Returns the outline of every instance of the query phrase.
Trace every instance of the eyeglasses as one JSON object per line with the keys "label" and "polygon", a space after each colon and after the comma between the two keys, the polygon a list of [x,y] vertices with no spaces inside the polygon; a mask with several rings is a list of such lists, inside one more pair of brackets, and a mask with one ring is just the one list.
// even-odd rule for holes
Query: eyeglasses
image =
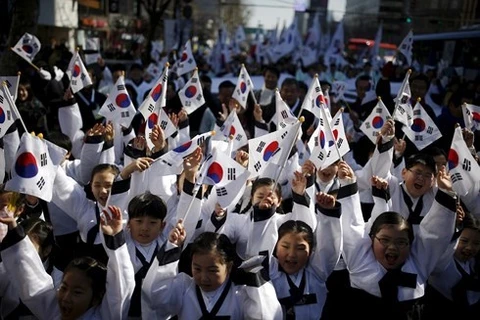
{"label": "eyeglasses", "polygon": [[379,238],[375,236],[375,239],[377,239],[383,247],[388,247],[393,244],[393,245],[399,249],[403,249],[409,246],[409,241],[401,239],[391,240],[392,239],[383,238]]}
{"label": "eyeglasses", "polygon": [[406,169],[411,172],[415,175],[416,178],[432,179],[434,176],[434,174],[430,172],[424,172],[416,170]]}

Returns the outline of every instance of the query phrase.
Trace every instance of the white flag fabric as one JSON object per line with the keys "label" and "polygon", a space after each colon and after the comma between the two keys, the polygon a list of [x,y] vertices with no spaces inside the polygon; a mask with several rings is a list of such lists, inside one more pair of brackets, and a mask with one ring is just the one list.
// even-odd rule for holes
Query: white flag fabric
{"label": "white flag fabric", "polygon": [[15,121],[17,117],[16,114],[16,109],[14,105],[12,106],[14,103],[7,86],[2,85],[0,91],[0,138],[2,138],[10,127]]}
{"label": "white flag fabric", "polygon": [[106,119],[118,124],[126,128],[128,128],[136,112],[135,108],[130,98],[127,90],[125,86],[124,77],[120,76],[117,81],[115,85],[111,88],[110,92],[105,102],[97,114],[104,116]]}
{"label": "white flag fabric", "polygon": [[[166,97],[168,78],[169,67],[167,64],[164,68],[162,75],[157,81],[150,91],[147,97],[142,103],[138,109],[139,112],[141,112],[145,120],[149,119],[150,115],[155,111],[157,107],[161,108],[165,107],[166,103]],[[157,112],[157,116],[161,113]]]}
{"label": "white flag fabric", "polygon": [[407,64],[409,66],[411,66],[412,62],[412,56],[413,36],[413,32],[410,30],[408,34],[406,36],[402,41],[398,49],[401,54],[406,58]]}
{"label": "white flag fabric", "polygon": [[325,112],[326,119],[330,122],[332,118],[329,110],[328,109],[328,105],[320,85],[317,76],[314,76],[311,83],[303,102],[302,106],[303,110],[306,110],[312,113],[318,118],[322,118],[322,112]]}
{"label": "white flag fabric", "polygon": [[376,144],[377,137],[380,131],[384,124],[391,116],[388,110],[384,104],[380,99],[377,104],[365,121],[361,124],[360,128],[363,133],[375,144]]}
{"label": "white flag fabric", "polygon": [[232,136],[232,149],[237,150],[244,146],[248,143],[248,139],[246,134],[235,110],[232,110],[227,118],[220,128],[215,128],[215,134],[212,138],[212,140],[219,140],[224,141]]}
{"label": "white flag fabric", "polygon": [[334,81],[332,85],[332,93],[334,93],[334,102],[343,101],[345,101],[345,97],[344,94],[347,88],[347,86],[346,82],[342,81]]}
{"label": "white flag fabric", "polygon": [[333,63],[338,65],[340,61],[343,61],[343,51],[345,46],[344,41],[344,35],[343,20],[338,25],[334,34],[332,38],[329,46],[325,53],[324,58],[324,64],[328,66]]}
{"label": "white flag fabric", "polygon": [[465,127],[471,130],[480,130],[480,106],[478,106],[471,104],[464,104],[462,107],[463,116],[465,124]]}
{"label": "white flag fabric", "polygon": [[376,62],[377,57],[381,56],[380,55],[380,49],[379,51],[381,40],[382,40],[383,26],[382,22],[380,22],[380,24],[377,30],[374,41],[374,44],[372,48],[370,53],[372,62]]}
{"label": "white flag fabric", "polygon": [[89,38],[86,38],[85,43],[85,50],[99,51],[100,49],[100,39],[97,37],[93,37]]}
{"label": "white flag fabric", "polygon": [[12,179],[6,182],[5,189],[37,197],[48,202],[51,201],[52,196],[53,184],[56,175],[52,161],[50,157],[47,144],[43,139],[24,132],[22,136],[20,146],[16,154],[14,167],[12,169]]}
{"label": "white flag fabric", "polygon": [[251,91],[253,92],[254,88],[253,83],[244,65],[242,65],[236,86],[233,93],[232,98],[236,99],[244,109],[246,109],[247,99],[250,92]]}
{"label": "white flag fabric", "polygon": [[332,134],[332,128],[328,125],[332,123],[332,118],[328,119],[325,112],[322,111],[320,114],[319,122],[317,127],[312,135],[312,138],[308,142],[309,149],[311,150],[310,159],[314,164],[319,171],[325,167],[324,163],[331,152],[336,152],[334,145],[334,138]]}
{"label": "white flag fabric", "polygon": [[234,160],[224,153],[220,152],[213,148],[213,154],[205,161],[206,168],[204,177],[199,177],[199,181],[201,178],[205,184],[214,185],[217,197],[217,201],[221,207],[225,208],[229,206],[233,203],[236,203],[243,193],[239,192],[245,185],[251,173]]}
{"label": "white flag fabric", "polygon": [[164,49],[163,46],[163,42],[159,40],[157,41],[153,41],[151,42],[151,46],[150,57],[157,63],[159,63],[160,62],[162,53]]}
{"label": "white flag fabric", "polygon": [[312,26],[308,29],[304,44],[311,49],[317,53],[319,48],[320,48],[321,32],[320,17],[320,13],[316,11],[315,17],[314,15]]}
{"label": "white flag fabric", "polygon": [[404,79],[395,99],[395,106],[393,118],[398,121],[409,127],[413,124],[413,109],[410,103],[411,93],[409,82],[409,77],[411,73],[410,69],[406,74]]}
{"label": "white flag fabric", "polygon": [[86,68],[78,52],[76,50],[70,62],[66,72],[70,80],[70,86],[74,94],[79,91],[85,87],[92,84],[92,81]]}
{"label": "white flag fabric", "polygon": [[283,129],[267,134],[257,138],[251,139],[248,141],[249,151],[249,160],[248,171],[252,172],[252,177],[262,176],[270,163],[281,167],[285,164],[290,152],[290,148],[295,143],[297,135],[301,125],[301,122],[298,123],[292,126],[288,126]]}
{"label": "white flag fabric", "polygon": [[[322,168],[326,168],[338,160],[350,151],[349,144],[345,132],[343,121],[343,111],[341,108],[334,116],[330,125],[333,137],[337,145],[335,149],[334,145],[331,146],[329,151],[324,162],[323,163]],[[331,145],[333,141],[329,141],[329,145]]]}
{"label": "white flag fabric", "polygon": [[26,32],[19,40],[12,49],[16,53],[24,59],[31,64],[34,58],[41,48],[41,44],[37,37]]}
{"label": "white flag fabric", "polygon": [[289,106],[285,103],[277,89],[275,92],[275,101],[276,113],[273,119],[275,124],[276,124],[277,128],[284,128],[288,125],[292,125],[296,123],[298,119],[292,112]]}
{"label": "white flag fabric", "polygon": [[161,68],[160,68],[154,63],[150,63],[147,68],[146,71],[149,75],[150,74],[155,81],[159,78],[162,72]]}
{"label": "white flag fabric", "polygon": [[182,104],[187,114],[190,114],[203,105],[205,101],[197,69],[196,68],[192,76],[182,89],[180,90],[178,94]]}
{"label": "white flag fabric", "polygon": [[480,168],[470,152],[463,138],[460,126],[455,128],[454,135],[448,157],[448,167],[450,176],[453,184],[453,188],[459,195],[464,196],[473,189],[475,184],[480,180]]}
{"label": "white flag fabric", "polygon": [[178,76],[180,76],[189,72],[193,71],[197,66],[197,65],[192,52],[190,40],[188,40],[185,45],[181,56],[179,60],[177,60],[177,65],[176,72]]}
{"label": "white flag fabric", "polygon": [[13,101],[16,101],[17,98],[18,86],[20,78],[20,75],[16,76],[0,76],[0,86],[4,81],[9,91],[11,96],[13,97]]}
{"label": "white flag fabric", "polygon": [[168,116],[165,111],[161,107],[157,106],[154,112],[150,114],[150,115],[146,121],[145,130],[145,136],[148,147],[151,151],[154,146],[150,138],[154,127],[157,123],[163,131],[165,138],[169,137],[177,131],[177,129]]}
{"label": "white flag fabric", "polygon": [[441,133],[437,127],[434,122],[423,108],[421,104],[417,102],[413,110],[413,124],[409,127],[403,126],[402,129],[410,140],[420,151],[438,139],[442,137]]}

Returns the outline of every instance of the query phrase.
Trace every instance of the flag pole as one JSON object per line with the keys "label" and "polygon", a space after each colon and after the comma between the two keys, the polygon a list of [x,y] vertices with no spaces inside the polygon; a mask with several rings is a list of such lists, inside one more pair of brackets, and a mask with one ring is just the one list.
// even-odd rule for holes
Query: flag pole
{"label": "flag pole", "polygon": [[15,115],[18,119],[20,119],[22,125],[26,133],[28,133],[26,126],[17,108],[16,107],[15,103],[13,100],[12,96],[11,96],[6,83],[4,80],[2,83],[3,90],[6,97]]}
{"label": "flag pole", "polygon": [[[279,171],[278,170],[278,174],[276,174],[275,179],[274,178],[275,183],[272,191],[275,192],[276,189],[278,184],[278,181],[285,167],[292,149],[297,140],[297,136],[300,130],[301,126],[302,125],[299,125],[295,134],[295,137],[288,148],[288,152],[284,162],[282,164]],[[299,122],[303,123],[305,120],[305,119],[302,115],[299,119]]]}
{"label": "flag pole", "polygon": [[21,73],[21,71],[18,71],[17,74],[17,81],[16,86],[15,99],[18,94],[18,89],[20,81]]}

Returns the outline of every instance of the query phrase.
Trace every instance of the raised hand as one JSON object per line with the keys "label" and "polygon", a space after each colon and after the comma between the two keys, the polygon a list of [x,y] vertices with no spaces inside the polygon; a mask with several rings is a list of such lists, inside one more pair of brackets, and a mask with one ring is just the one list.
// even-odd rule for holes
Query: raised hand
{"label": "raised hand", "polygon": [[330,209],[335,207],[335,201],[336,201],[334,196],[328,194],[323,192],[320,192],[316,194],[316,203],[321,207],[326,209]]}
{"label": "raised hand", "polygon": [[248,166],[249,157],[249,153],[245,151],[241,150],[237,150],[235,157],[236,162],[243,166],[245,168],[249,167]]}
{"label": "raised hand", "polygon": [[180,246],[182,245],[186,238],[186,232],[183,223],[183,219],[179,219],[175,227],[171,231],[169,235],[169,242],[170,242],[175,245]]}
{"label": "raised hand", "polygon": [[161,125],[156,124],[153,128],[150,137],[150,139],[154,146],[154,150],[151,151],[153,152],[157,152],[161,150],[165,147],[166,142],[165,141],[165,137],[164,132],[160,126]]}
{"label": "raised hand", "polygon": [[254,107],[254,111],[253,113],[255,121],[262,123],[266,123],[265,122],[263,118],[263,111],[260,105],[258,104],[257,103]]}
{"label": "raised hand", "polygon": [[191,183],[195,183],[196,175],[197,172],[200,164],[202,160],[202,149],[199,147],[197,147],[194,152],[185,158],[183,162],[183,166],[185,174],[185,178]]}
{"label": "raised hand", "polygon": [[406,149],[406,142],[404,139],[400,139],[394,138],[394,147],[395,153],[401,156],[403,155]]}
{"label": "raised hand", "polygon": [[101,226],[102,232],[106,235],[114,236],[120,232],[123,228],[123,224],[121,212],[120,208],[116,206],[111,205],[107,207],[110,212],[107,212],[107,210],[103,210],[103,214],[101,216]]}
{"label": "raised hand", "polygon": [[294,174],[294,176],[292,180],[292,191],[296,193],[297,194],[302,195],[304,194],[306,189],[307,181],[306,177],[301,172],[295,171]]}
{"label": "raised hand", "polygon": [[132,147],[135,149],[140,150],[144,150],[146,146],[146,141],[144,136],[136,136],[133,140]]}
{"label": "raised hand", "polygon": [[113,124],[111,121],[108,121],[105,127],[105,141],[113,141],[115,136],[115,132]]}
{"label": "raised hand", "polygon": [[178,128],[179,119],[178,115],[174,113],[170,113],[168,116],[171,121],[176,128]]}
{"label": "raised hand", "polygon": [[136,159],[132,161],[126,166],[124,168],[121,173],[121,178],[126,179],[130,177],[132,173],[136,171],[141,172],[148,169],[153,161],[154,160],[148,157],[142,157]]}
{"label": "raised hand", "polygon": [[439,171],[437,177],[437,184],[439,188],[447,191],[448,192],[453,192],[452,183],[451,179],[448,173],[447,172],[445,165],[442,165],[442,166]]}
{"label": "raised hand", "polygon": [[372,176],[371,179],[372,186],[376,187],[377,189],[386,190],[388,187],[388,181],[377,176]]}
{"label": "raised hand", "polygon": [[355,175],[353,169],[344,161],[340,161],[339,164],[338,173],[338,177],[341,181],[342,180],[346,179],[353,180],[355,179]]}
{"label": "raised hand", "polygon": [[222,106],[222,112],[219,112],[218,115],[218,119],[223,122],[227,119],[229,112],[225,104],[222,103],[221,108]]}
{"label": "raised hand", "polygon": [[178,113],[178,117],[179,123],[187,120],[188,118],[188,114],[185,109],[182,108],[180,112]]}
{"label": "raised hand", "polygon": [[86,135],[89,136],[103,136],[105,133],[105,127],[100,123],[96,123],[93,127],[88,130]]}
{"label": "raised hand", "polygon": [[307,177],[314,175],[315,173],[316,168],[313,162],[309,160],[308,160],[303,164],[301,169],[304,176]]}

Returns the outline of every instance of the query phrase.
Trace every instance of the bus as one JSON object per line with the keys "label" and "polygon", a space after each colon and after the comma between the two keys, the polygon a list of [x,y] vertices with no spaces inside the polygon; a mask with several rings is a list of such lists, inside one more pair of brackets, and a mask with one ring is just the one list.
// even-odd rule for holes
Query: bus
{"label": "bus", "polygon": [[436,66],[441,59],[445,60],[450,67],[462,67],[464,70],[464,76],[470,77],[475,76],[480,68],[480,28],[475,29],[467,29],[451,32],[413,35],[413,56],[422,64]]}
{"label": "bus", "polygon": [[[369,54],[375,43],[375,41],[370,39],[358,38],[349,38],[347,46],[347,50],[350,56],[355,57],[367,57]],[[381,42],[379,48],[379,55],[387,61],[392,60],[395,55],[397,49],[397,45],[389,43],[385,43]]]}

